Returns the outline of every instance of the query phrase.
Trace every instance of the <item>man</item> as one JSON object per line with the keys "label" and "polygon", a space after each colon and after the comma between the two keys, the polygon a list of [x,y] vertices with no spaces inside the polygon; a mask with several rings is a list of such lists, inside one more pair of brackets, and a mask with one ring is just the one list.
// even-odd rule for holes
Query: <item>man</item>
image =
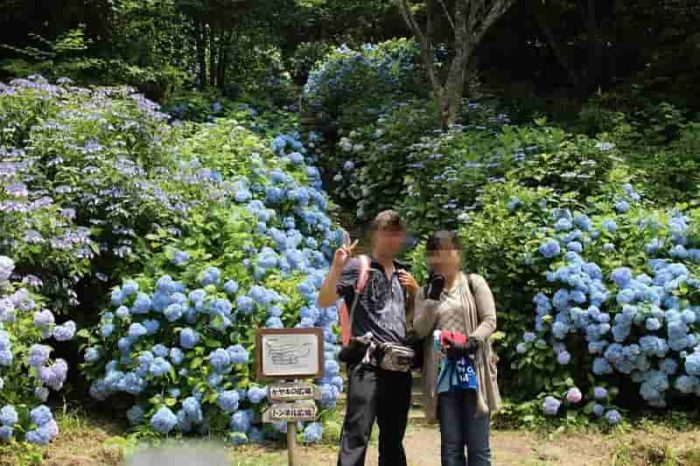
{"label": "man", "polygon": [[[391,371],[354,361],[348,363],[348,383],[347,404],[338,461],[339,466],[364,466],[366,450],[375,418],[379,427],[379,466],[406,466],[406,460],[403,442],[410,404],[412,380],[410,372]],[[407,316],[408,303],[413,301],[412,297],[419,287],[416,281],[403,265],[395,259],[404,245],[405,231],[399,216],[395,211],[390,210],[379,213],[372,223],[370,266],[367,284],[357,302],[351,323],[352,335],[358,337],[371,332],[376,342],[405,344],[411,318]],[[357,240],[352,244],[346,244],[336,251],[329,273],[322,286],[318,298],[318,307],[327,307],[334,304],[340,297],[344,298],[349,310],[354,300],[355,285],[360,273],[361,260],[351,257],[357,244]]]}

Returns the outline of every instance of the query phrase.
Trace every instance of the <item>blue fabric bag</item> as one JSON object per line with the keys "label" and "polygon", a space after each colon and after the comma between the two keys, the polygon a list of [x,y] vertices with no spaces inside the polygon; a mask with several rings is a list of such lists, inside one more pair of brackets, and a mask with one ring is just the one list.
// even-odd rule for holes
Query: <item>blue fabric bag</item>
{"label": "blue fabric bag", "polygon": [[460,388],[473,390],[477,390],[478,386],[477,376],[471,358],[462,358],[454,363],[458,383]]}

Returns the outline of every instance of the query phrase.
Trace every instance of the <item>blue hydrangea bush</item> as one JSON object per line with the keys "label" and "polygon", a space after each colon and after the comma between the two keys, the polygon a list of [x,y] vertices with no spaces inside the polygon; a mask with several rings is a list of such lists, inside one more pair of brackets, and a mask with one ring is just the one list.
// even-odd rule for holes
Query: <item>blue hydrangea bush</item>
{"label": "blue hydrangea bush", "polygon": [[581,202],[588,196],[598,193],[608,182],[608,174],[615,163],[620,163],[619,153],[612,144],[601,140],[571,133],[544,123],[513,125],[506,114],[500,113],[480,115],[490,108],[488,104],[477,102],[466,103],[463,114],[466,121],[476,121],[435,134],[427,134],[418,140],[406,151],[408,161],[404,180],[405,192],[401,199],[400,210],[410,223],[422,233],[430,232],[438,226],[457,229],[470,214],[484,207],[484,189],[489,183],[514,182],[522,186],[552,188],[555,192],[575,194]]}
{"label": "blue hydrangea bush", "polygon": [[[614,404],[622,386],[635,387],[638,404],[625,392],[627,407],[645,405],[656,408],[684,406],[675,402],[685,398],[696,399],[700,396],[698,365],[700,358],[700,238],[698,234],[699,211],[681,207],[670,209],[655,208],[628,183],[610,184],[603,193],[580,204],[573,196],[559,195],[548,189],[533,190],[505,182],[486,193],[488,203],[483,213],[473,216],[462,229],[462,235],[469,241],[479,242],[474,235],[481,231],[486,218],[501,218],[504,231],[514,233],[498,249],[509,263],[502,282],[494,280],[497,297],[500,287],[516,287],[522,291],[503,295],[499,315],[505,315],[500,352],[508,358],[513,385],[508,387],[524,399],[541,398],[543,414],[552,416],[580,412],[614,425],[622,419]],[[529,309],[534,309],[534,321],[530,319]]]}
{"label": "blue hydrangea bush", "polygon": [[353,48],[343,45],[328,53],[309,74],[307,82],[303,90],[303,99],[305,107],[312,112],[318,112],[346,130],[368,123],[374,119],[394,102],[413,97],[426,96],[422,74],[419,71],[419,48],[414,41],[403,39],[396,39],[376,44],[365,44],[358,48]]}
{"label": "blue hydrangea bush", "polygon": [[[286,423],[262,426],[258,417],[266,402],[267,388],[253,379],[254,336],[258,327],[324,327],[326,350],[325,374],[320,381],[323,407],[333,408],[342,386],[336,354],[337,309],[316,309],[316,297],[334,250],[343,236],[326,214],[328,203],[320,188],[319,171],[305,162],[305,150],[297,134],[280,135],[267,142],[232,121],[205,126],[179,147],[180,163],[205,168],[218,186],[213,197],[194,212],[175,237],[162,227],[146,237],[149,247],[142,273],[126,279],[110,295],[111,304],[100,314],[100,322],[89,334],[84,353],[84,372],[91,381],[90,393],[95,399],[124,404],[125,417],[141,432],[160,434],[227,434],[234,443],[256,442],[286,431]],[[302,437],[309,442],[318,441],[322,434],[322,423],[312,423],[304,427]]]}
{"label": "blue hydrangea bush", "polygon": [[139,240],[157,227],[172,228],[174,232],[209,187],[197,187],[211,182],[205,175],[190,167],[180,167],[176,162],[177,141],[184,136],[167,125],[167,116],[159,111],[156,105],[128,88],[82,88],[74,86],[66,79],[52,84],[37,75],[0,85],[0,115],[4,129],[0,138],[0,184],[1,252],[13,257],[20,272],[37,276],[43,283],[43,294],[52,301],[52,309],[61,313],[72,313],[81,302],[93,303],[107,283],[118,282],[122,274],[132,273],[139,261]]}
{"label": "blue hydrangea bush", "polygon": [[52,312],[42,307],[43,299],[36,292],[37,285],[20,279],[15,272],[14,260],[0,254],[0,442],[24,441],[42,445],[49,444],[58,434],[58,425],[54,419],[51,410],[45,404],[51,392],[57,392],[62,389],[66,380],[69,367],[64,359],[55,357],[51,343],[64,342],[73,339],[77,328],[73,320],[58,324]]}

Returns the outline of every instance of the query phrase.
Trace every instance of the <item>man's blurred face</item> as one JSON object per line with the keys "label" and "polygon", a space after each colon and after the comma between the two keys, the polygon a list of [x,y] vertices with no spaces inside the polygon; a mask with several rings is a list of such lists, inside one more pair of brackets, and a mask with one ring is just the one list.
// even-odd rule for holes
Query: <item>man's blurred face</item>
{"label": "man's blurred face", "polygon": [[401,230],[379,230],[373,233],[373,243],[375,252],[381,255],[394,257],[399,254],[404,245],[406,236],[405,231]]}

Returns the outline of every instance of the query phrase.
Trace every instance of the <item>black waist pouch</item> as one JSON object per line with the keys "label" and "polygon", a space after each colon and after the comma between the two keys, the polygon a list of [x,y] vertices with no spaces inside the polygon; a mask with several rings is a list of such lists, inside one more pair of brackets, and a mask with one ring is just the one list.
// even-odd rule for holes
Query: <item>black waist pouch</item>
{"label": "black waist pouch", "polygon": [[369,343],[363,342],[354,337],[351,337],[349,342],[347,345],[343,346],[338,356],[340,361],[349,365],[361,362],[364,357],[369,346]]}

